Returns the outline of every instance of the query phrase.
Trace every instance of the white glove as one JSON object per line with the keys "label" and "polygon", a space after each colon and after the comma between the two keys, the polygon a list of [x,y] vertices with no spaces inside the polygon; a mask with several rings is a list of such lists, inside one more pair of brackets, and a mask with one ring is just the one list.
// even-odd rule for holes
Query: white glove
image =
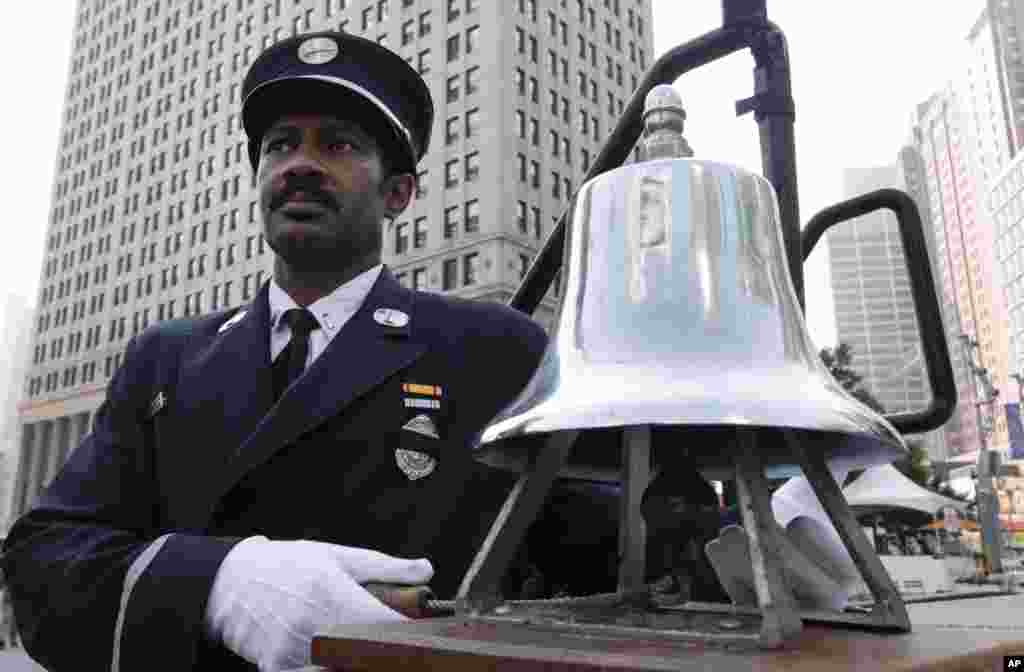
{"label": "white glove", "polygon": [[383,604],[359,584],[371,582],[416,585],[427,583],[433,575],[432,565],[425,559],[412,560],[396,558],[376,551],[312,541],[271,541],[261,535],[240,541],[225,557],[215,577],[206,608],[205,623],[207,635],[266,672],[299,667],[310,664],[310,649],[313,635],[337,625],[398,622],[408,620]]}

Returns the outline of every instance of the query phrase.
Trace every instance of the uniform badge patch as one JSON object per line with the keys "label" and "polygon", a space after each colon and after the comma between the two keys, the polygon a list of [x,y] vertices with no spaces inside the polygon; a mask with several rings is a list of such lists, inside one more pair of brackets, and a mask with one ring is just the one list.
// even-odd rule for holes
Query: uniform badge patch
{"label": "uniform badge patch", "polygon": [[395,452],[396,463],[400,470],[411,480],[417,480],[431,474],[436,469],[437,461],[431,456],[422,452],[404,449],[396,449]]}
{"label": "uniform badge patch", "polygon": [[424,414],[420,414],[415,417],[405,424],[401,429],[406,430],[434,439],[439,439],[439,435],[437,431],[436,427],[430,417]]}

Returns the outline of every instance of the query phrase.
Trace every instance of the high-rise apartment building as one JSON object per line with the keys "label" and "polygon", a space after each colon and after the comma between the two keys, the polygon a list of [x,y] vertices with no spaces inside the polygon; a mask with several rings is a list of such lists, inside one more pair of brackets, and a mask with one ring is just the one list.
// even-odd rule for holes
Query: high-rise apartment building
{"label": "high-rise apartment building", "polygon": [[[959,425],[952,424],[946,428],[951,454],[972,453],[980,447],[979,422],[974,405],[983,398],[976,386],[978,382],[970,373],[967,358],[972,356],[976,365],[989,371],[992,381],[1005,400],[1009,389],[1007,367],[1008,347],[1001,289],[994,254],[994,231],[988,209],[985,182],[978,154],[978,141],[970,122],[971,108],[962,98],[962,88],[950,84],[917,108],[917,148],[924,162],[937,259],[940,270],[946,332],[957,380]],[[995,412],[981,420],[993,430],[986,440],[987,447],[1006,451],[1009,443],[1005,413]],[[961,334],[978,343],[978,347],[972,351],[963,342]]]}
{"label": "high-rise apartment building", "polygon": [[[1016,34],[1012,10],[1007,10],[1006,20],[992,22],[990,10],[985,8],[968,33],[964,49],[962,68],[954,82],[960,103],[964,108],[963,122],[969,128],[981,180],[986,185],[1005,168],[1019,146],[1016,129],[1020,109],[1004,96],[1008,83],[1003,75],[1007,72],[1011,74],[1021,67],[1005,57],[1010,55],[1006,48],[1007,38]],[[1019,119],[1024,130],[1024,116]],[[1004,16],[1001,11],[997,16]]]}
{"label": "high-rise apartment building", "polygon": [[1024,34],[1024,4],[1018,0],[986,0],[985,7],[968,34],[964,79],[965,88],[964,99],[971,112],[970,121],[976,125],[975,136],[981,152],[980,158],[987,182],[991,181],[1024,146]]}
{"label": "high-rise apartment building", "polygon": [[1006,308],[1006,327],[1008,342],[1008,375],[1016,384],[1011,381],[1006,395],[1001,395],[999,406],[1006,411],[1007,422],[1011,424],[1010,433],[1010,456],[1019,459],[1024,458],[1024,441],[1012,425],[1020,423],[1019,409],[1024,386],[1024,153],[1019,153],[1002,174],[993,182],[989,197],[989,205],[995,228],[995,253],[1002,301]]}
{"label": "high-rise apartment building", "polygon": [[[261,239],[258,208],[238,113],[238,93],[246,68],[264,47],[295,34],[333,28],[369,37],[399,53],[425,76],[436,104],[431,150],[419,166],[419,186],[414,204],[383,233],[384,259],[406,286],[480,299],[507,300],[611,131],[653,56],[651,0],[104,0],[79,0],[32,352],[21,413],[21,459],[12,509],[23,512],[82,438],[131,337],[158,320],[217,311],[250,300],[270,274],[273,256]],[[550,302],[535,316],[543,323],[551,320]]]}

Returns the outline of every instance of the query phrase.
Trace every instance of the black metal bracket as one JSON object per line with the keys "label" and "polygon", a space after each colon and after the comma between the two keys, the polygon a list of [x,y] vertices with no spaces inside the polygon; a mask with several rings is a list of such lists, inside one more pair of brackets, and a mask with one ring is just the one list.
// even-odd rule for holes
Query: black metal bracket
{"label": "black metal bracket", "polygon": [[827,229],[843,222],[886,207],[896,214],[922,345],[922,353],[932,393],[932,401],[924,411],[901,413],[884,416],[899,432],[906,434],[920,433],[938,428],[948,421],[955,409],[958,397],[936,291],[919,211],[915,203],[905,192],[895,189],[881,189],[834,205],[816,214],[808,223],[803,232],[801,246],[805,260]]}
{"label": "black metal bracket", "polygon": [[[778,196],[783,233],[791,275],[798,299],[803,307],[803,270],[801,262],[799,216],[797,196],[794,133],[794,105],[792,101],[788,52],[783,32],[766,18],[765,0],[723,0],[723,26],[666,52],[651,66],[634,93],[619,121],[584,178],[584,182],[624,163],[642,132],[642,114],[646,95],[657,85],[671,83],[684,74],[745,48],[751,49],[755,59],[755,96],[752,103],[760,128],[763,172]],[[510,306],[528,314],[534,312],[551,286],[562,265],[565,243],[566,213],[563,212],[510,301]]]}

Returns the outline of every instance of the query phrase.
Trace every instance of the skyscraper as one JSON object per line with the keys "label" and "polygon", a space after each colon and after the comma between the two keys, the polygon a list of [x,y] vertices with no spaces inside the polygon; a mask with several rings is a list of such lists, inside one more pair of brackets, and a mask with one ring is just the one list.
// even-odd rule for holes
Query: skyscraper
{"label": "skyscraper", "polygon": [[[397,51],[425,76],[436,104],[432,149],[419,165],[419,187],[412,207],[383,232],[384,259],[406,286],[488,300],[507,300],[616,122],[652,57],[650,0],[249,0],[79,0],[31,357],[21,415],[21,459],[12,510],[22,512],[48,482],[85,433],[130,337],[158,320],[207,313],[249,301],[271,272],[272,256],[261,237],[257,202],[238,115],[238,93],[246,68],[263,48],[287,36],[330,28],[363,35]],[[551,302],[539,309],[538,320],[550,321]]]}
{"label": "skyscraper", "polygon": [[967,35],[968,48],[963,81],[966,86],[964,98],[971,112],[970,119],[976,126],[974,134],[978,142],[986,182],[991,181],[1024,146],[1024,16],[1024,4],[1016,0],[986,0],[985,7]]}
{"label": "skyscraper", "polygon": [[[971,355],[978,366],[989,370],[992,382],[1005,397],[1008,389],[1006,328],[994,257],[994,234],[988,210],[985,183],[978,155],[978,141],[967,118],[972,114],[957,87],[949,85],[919,106],[917,111],[918,149],[924,162],[929,203],[936,244],[936,257],[941,270],[942,295],[946,309],[944,317],[959,395],[959,433],[952,424],[946,428],[952,454],[974,452],[980,447],[979,426],[974,405],[982,399],[969,371],[967,350],[960,336],[965,335],[980,345]],[[988,448],[1007,450],[1008,433],[1005,415],[998,412],[992,420],[992,435],[987,441]]]}
{"label": "skyscraper", "polygon": [[[920,410],[927,406],[930,397],[920,345],[920,337],[915,315],[908,274],[895,216],[889,211],[880,210],[833,229],[827,240],[830,262],[838,341],[852,346],[854,369],[863,376],[863,382],[888,413]],[[899,165],[844,170],[844,191],[847,199],[882,188],[904,188],[905,181]]]}

